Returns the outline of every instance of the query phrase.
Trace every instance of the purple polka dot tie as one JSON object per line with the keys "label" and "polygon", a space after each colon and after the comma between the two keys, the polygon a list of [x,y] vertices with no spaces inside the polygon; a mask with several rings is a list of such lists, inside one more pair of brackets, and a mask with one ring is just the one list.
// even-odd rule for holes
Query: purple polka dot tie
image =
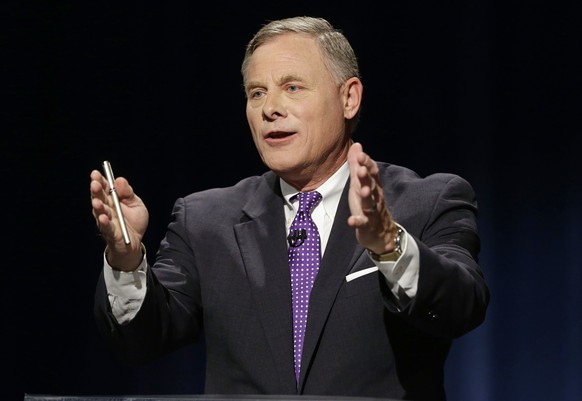
{"label": "purple polka dot tie", "polygon": [[303,347],[303,337],[305,332],[310,292],[319,268],[320,260],[320,239],[317,227],[313,221],[310,214],[312,210],[322,198],[320,193],[313,191],[311,192],[301,192],[293,197],[290,201],[299,198],[299,209],[291,225],[288,240],[290,245],[288,252],[293,299],[294,347],[295,374],[298,382],[301,366],[301,358]]}

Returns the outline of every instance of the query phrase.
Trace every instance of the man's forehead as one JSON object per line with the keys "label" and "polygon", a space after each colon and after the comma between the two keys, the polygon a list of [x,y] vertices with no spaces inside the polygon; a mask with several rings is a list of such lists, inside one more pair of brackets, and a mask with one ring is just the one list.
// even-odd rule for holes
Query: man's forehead
{"label": "man's forehead", "polygon": [[294,35],[295,37],[299,36],[298,40],[293,40],[296,38],[281,37],[281,40],[274,39],[256,49],[255,53],[251,57],[249,61],[247,73],[247,79],[249,80],[270,78],[271,80],[282,81],[289,80],[289,76],[297,79],[305,78],[314,74],[321,74],[326,68],[320,51],[314,39],[303,35]]}

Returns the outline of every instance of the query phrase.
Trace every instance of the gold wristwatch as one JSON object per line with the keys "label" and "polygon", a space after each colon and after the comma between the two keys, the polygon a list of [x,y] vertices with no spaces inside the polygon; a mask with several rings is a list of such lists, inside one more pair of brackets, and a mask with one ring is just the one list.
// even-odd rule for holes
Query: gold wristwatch
{"label": "gold wristwatch", "polygon": [[402,228],[398,227],[396,234],[394,238],[395,245],[395,249],[391,252],[382,254],[377,254],[369,250],[367,251],[373,260],[381,262],[391,261],[395,261],[401,256],[403,252],[402,247],[402,237],[404,232]]}

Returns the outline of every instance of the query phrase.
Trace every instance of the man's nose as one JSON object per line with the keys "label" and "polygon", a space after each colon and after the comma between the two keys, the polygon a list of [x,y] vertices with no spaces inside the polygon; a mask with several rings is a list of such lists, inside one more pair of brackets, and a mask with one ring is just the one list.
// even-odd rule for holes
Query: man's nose
{"label": "man's nose", "polygon": [[285,103],[282,95],[270,92],[266,97],[263,106],[263,114],[265,118],[270,120],[274,120],[281,117],[285,117],[287,115],[286,110]]}

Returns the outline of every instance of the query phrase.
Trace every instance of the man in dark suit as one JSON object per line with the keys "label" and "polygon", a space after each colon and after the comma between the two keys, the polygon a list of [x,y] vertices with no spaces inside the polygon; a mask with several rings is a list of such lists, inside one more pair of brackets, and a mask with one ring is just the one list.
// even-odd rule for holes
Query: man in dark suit
{"label": "man in dark suit", "polygon": [[[436,174],[423,178],[407,168],[373,160],[351,136],[357,124],[363,91],[355,55],[346,38],[323,19],[300,17],[270,22],[249,41],[242,67],[247,102],[246,113],[255,144],[269,171],[261,176],[249,177],[230,187],[196,192],[178,200],[154,264],[148,264],[141,241],[148,223],[148,210],[124,177],[117,178],[115,184],[132,242],[125,244],[106,180],[98,171],[91,172],[92,211],[106,244],[104,270],[97,287],[95,311],[99,326],[115,351],[132,360],[146,360],[193,341],[204,331],[207,353],[205,392],[215,394],[296,394],[379,397],[396,399],[445,400],[443,368],[452,340],[483,323],[490,294],[478,264],[479,240],[476,219],[477,205],[472,186],[462,178],[449,174]],[[312,240],[317,245],[313,288],[306,291],[307,327],[301,336],[292,311],[299,302],[294,297],[290,269],[291,251]],[[298,206],[294,194],[316,190],[320,197],[310,213],[318,230],[316,234],[292,227]]]}

